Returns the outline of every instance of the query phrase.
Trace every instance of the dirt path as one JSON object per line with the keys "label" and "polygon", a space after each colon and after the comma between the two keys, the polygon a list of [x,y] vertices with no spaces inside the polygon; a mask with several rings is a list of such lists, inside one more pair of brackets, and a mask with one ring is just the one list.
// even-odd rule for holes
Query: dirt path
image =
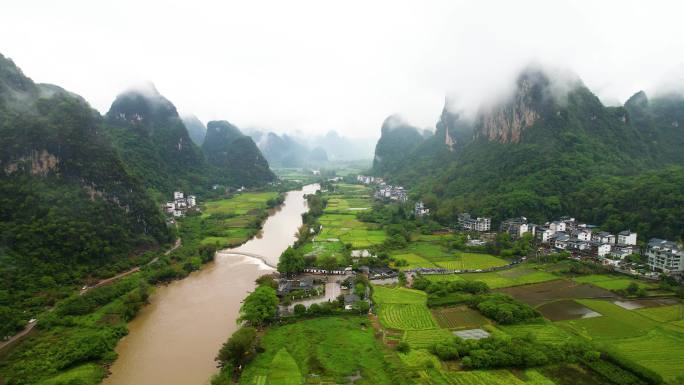
{"label": "dirt path", "polygon": [[[138,266],[116,275],[112,277],[101,280],[95,284],[84,288],[79,293],[79,295],[83,295],[90,290],[96,288],[112,283],[124,277],[139,271],[142,266]],[[36,319],[34,322],[28,323],[24,329],[7,340],[0,342],[0,351],[2,351],[27,335],[34,329],[38,322]],[[172,248],[164,252],[164,255],[168,255],[182,245],[181,239],[179,237]],[[143,266],[150,265],[156,263],[160,257],[156,257]],[[55,308],[51,308],[47,311],[51,311]]]}

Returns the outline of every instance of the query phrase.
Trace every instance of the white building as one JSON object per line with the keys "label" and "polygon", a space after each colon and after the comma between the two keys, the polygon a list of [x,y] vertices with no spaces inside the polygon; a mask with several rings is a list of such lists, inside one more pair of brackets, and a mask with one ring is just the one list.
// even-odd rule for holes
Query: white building
{"label": "white building", "polygon": [[173,216],[176,217],[181,217],[183,216],[183,212],[180,210],[174,210],[173,212]]}
{"label": "white building", "polygon": [[189,195],[187,198],[187,203],[189,207],[193,207],[196,206],[196,196],[192,195]]}
{"label": "white building", "polygon": [[165,206],[166,212],[169,213],[174,213],[172,212],[176,209],[175,205],[175,202],[167,202]]}
{"label": "white building", "polygon": [[174,200],[183,199],[184,195],[183,192],[179,192],[177,191],[175,192],[174,193]]}
{"label": "white building", "polygon": [[562,232],[566,231],[566,223],[561,221],[554,221],[556,222],[552,222],[549,226],[549,228],[555,232]]}
{"label": "white building", "polygon": [[599,244],[597,248],[597,256],[600,257],[604,257],[610,253],[611,249],[611,244],[607,243],[601,243],[603,244]]}
{"label": "white building", "polygon": [[649,241],[647,249],[648,265],[653,270],[661,271],[665,273],[680,273],[684,271],[684,251],[681,246],[675,242],[654,238]]}
{"label": "white building", "polygon": [[550,229],[546,229],[541,233],[542,235],[541,236],[542,242],[547,243],[556,232],[554,230]]}
{"label": "white building", "polygon": [[581,231],[577,232],[577,239],[581,240],[582,241],[590,241],[592,237],[592,235],[591,230],[579,230]]}
{"label": "white building", "polygon": [[615,235],[609,233],[604,231],[600,232],[592,235],[592,240],[596,242],[603,243],[607,243],[614,244],[616,239]]}
{"label": "white building", "polygon": [[636,245],[637,243],[637,233],[635,232],[631,232],[630,230],[626,230],[619,233],[618,234],[617,239],[617,243],[621,245]]}
{"label": "white building", "polygon": [[462,229],[466,230],[482,232],[490,231],[491,227],[491,218],[485,217],[478,217],[475,219],[471,218],[470,214],[466,213],[458,214],[458,219],[459,225]]}

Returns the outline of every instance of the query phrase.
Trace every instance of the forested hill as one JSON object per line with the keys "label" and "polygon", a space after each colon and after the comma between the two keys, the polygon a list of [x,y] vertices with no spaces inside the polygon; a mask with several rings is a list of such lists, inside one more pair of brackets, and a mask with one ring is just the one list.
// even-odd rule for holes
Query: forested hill
{"label": "forested hill", "polygon": [[641,92],[621,107],[607,107],[577,78],[554,78],[542,70],[528,69],[518,76],[513,94],[503,102],[482,110],[472,122],[465,120],[445,106],[434,136],[419,141],[419,131],[405,128],[400,132],[383,128],[376,150],[375,172],[394,182],[410,186],[415,197],[423,199],[441,221],[452,224],[458,212],[468,211],[478,215],[490,215],[497,222],[508,217],[523,215],[538,223],[563,215],[571,215],[615,231],[630,228],[648,236],[679,238],[684,231],[684,185],[671,182],[684,178],[682,147],[683,142],[684,104],[682,97],[672,95],[662,96],[650,100]]}
{"label": "forested hill", "polygon": [[36,310],[52,303],[63,294],[70,293],[90,274],[110,274],[121,264],[126,265],[128,255],[135,251],[171,241],[171,236],[159,210],[147,194],[140,180],[130,174],[118,153],[107,137],[101,116],[80,98],[55,86],[36,84],[28,78],[9,60],[0,55],[0,201],[0,336],[5,336],[24,324]]}
{"label": "forested hill", "polygon": [[166,193],[179,189],[185,191],[196,190],[198,186],[205,186],[210,183],[209,168],[200,149],[191,139],[173,104],[157,92],[153,85],[149,85],[141,89],[130,90],[118,96],[106,115],[107,131],[111,138],[122,154],[129,168],[144,180],[147,186]]}
{"label": "forested hill", "polygon": [[212,121],[207,124],[207,130],[202,149],[210,165],[214,166],[222,178],[235,185],[254,186],[275,180],[275,176],[270,169],[267,161],[251,137],[245,135],[235,126],[226,121]]}

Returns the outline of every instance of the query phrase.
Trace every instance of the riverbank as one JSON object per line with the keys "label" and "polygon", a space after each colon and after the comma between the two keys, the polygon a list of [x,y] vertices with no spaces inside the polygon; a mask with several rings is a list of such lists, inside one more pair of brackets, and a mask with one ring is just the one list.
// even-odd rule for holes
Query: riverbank
{"label": "riverbank", "polygon": [[[254,289],[256,278],[274,270],[269,266],[275,266],[282,251],[295,241],[295,234],[302,220],[301,216],[307,209],[303,194],[314,192],[317,186],[305,186],[302,190],[289,192],[285,197],[285,202],[268,217],[257,234],[247,242],[237,247],[218,250],[214,260],[185,279],[173,282],[156,290],[149,303],[129,325],[129,334],[117,346],[116,351],[119,357],[111,367],[111,375],[103,381],[103,385],[118,385],[129,384],[152,385],[163,383],[169,385],[203,384],[217,371],[214,358],[222,343],[235,328],[240,304],[248,292]],[[229,205],[219,205],[223,215],[232,213]],[[204,217],[205,225],[210,217]],[[230,215],[227,220],[235,220]]]}
{"label": "riverbank", "polygon": [[[213,258],[217,243],[206,242],[209,230],[215,230],[216,221],[209,215],[202,218],[187,217],[181,220],[180,236],[183,240],[182,246],[165,255],[156,256],[156,263],[120,276],[117,280],[108,279],[105,285],[90,288],[80,295],[76,294],[57,304],[54,311],[39,317],[40,326],[36,327],[25,340],[8,349],[0,363],[0,379],[18,384],[30,384],[47,381],[77,380],[84,384],[98,384],[105,374],[104,368],[116,358],[114,350],[119,339],[128,333],[127,322],[132,320],[140,308],[144,309],[150,291],[146,285],[164,283],[185,277]],[[269,198],[249,199],[251,193],[241,194],[240,212],[218,218],[222,220],[233,220],[233,225],[227,234],[233,234],[244,242],[258,233],[258,229],[267,218],[269,206],[265,203]],[[203,221],[213,226],[195,226]]]}

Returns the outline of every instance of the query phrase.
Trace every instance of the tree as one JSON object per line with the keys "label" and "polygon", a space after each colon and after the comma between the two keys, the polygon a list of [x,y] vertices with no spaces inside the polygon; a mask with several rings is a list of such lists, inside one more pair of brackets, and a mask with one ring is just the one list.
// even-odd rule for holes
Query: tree
{"label": "tree", "polygon": [[277,270],[282,274],[289,276],[300,272],[304,269],[305,263],[303,256],[296,250],[289,246],[281,255],[277,266]]}
{"label": "tree", "polygon": [[276,292],[273,288],[266,286],[259,286],[251,293],[246,297],[240,311],[240,316],[237,322],[246,322],[255,326],[260,326],[269,321],[275,318],[277,313],[278,299]]}
{"label": "tree", "polygon": [[232,371],[236,370],[241,365],[254,353],[256,342],[256,330],[252,327],[242,327],[232,334],[232,336],[224,343],[215,359],[221,368],[228,368]]}
{"label": "tree", "polygon": [[323,269],[328,271],[328,272],[336,269],[338,265],[337,260],[335,257],[331,256],[326,256],[326,257],[321,258],[320,265]]}
{"label": "tree", "polygon": [[294,314],[299,317],[304,316],[306,313],[306,307],[302,304],[296,304],[294,307]]}
{"label": "tree", "polygon": [[402,341],[397,344],[396,349],[399,352],[404,353],[408,353],[410,350],[410,346],[407,342],[403,341]]}
{"label": "tree", "polygon": [[359,314],[367,314],[370,308],[370,304],[367,302],[362,300],[360,301],[356,301],[353,305],[353,310]]}
{"label": "tree", "polygon": [[255,280],[255,283],[259,286],[266,286],[270,287],[274,289],[277,289],[278,285],[278,283],[276,282],[271,274],[264,274]]}

